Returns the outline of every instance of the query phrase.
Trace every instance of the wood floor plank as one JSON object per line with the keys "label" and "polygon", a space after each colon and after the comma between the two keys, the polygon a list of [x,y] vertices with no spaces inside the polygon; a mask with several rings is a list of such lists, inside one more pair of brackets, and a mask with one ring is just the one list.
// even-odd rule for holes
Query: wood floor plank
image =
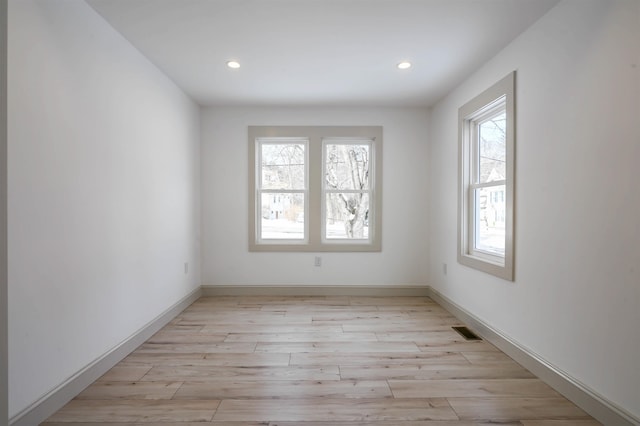
{"label": "wood floor plank", "polygon": [[194,381],[218,381],[222,379],[245,380],[249,381],[264,380],[341,380],[338,366],[308,367],[234,367],[226,366],[222,367],[212,366],[181,366],[171,367],[154,367],[144,376],[143,381],[173,380]]}
{"label": "wood floor plank", "polygon": [[180,365],[189,364],[205,358],[205,353],[182,353],[178,354],[174,353],[141,353],[136,350],[123,359],[119,364],[127,366],[145,365],[149,366],[149,370],[153,365]]}
{"label": "wood floor plank", "polygon": [[408,366],[432,364],[441,365],[445,364],[450,365],[471,365],[468,360],[459,353],[455,352],[408,352],[356,353],[333,352],[329,353],[292,353],[290,357],[290,365],[338,365],[342,367],[351,366],[371,366],[406,365]]}
{"label": "wood floor plank", "polygon": [[201,343],[170,344],[156,343],[145,343],[136,350],[139,353],[199,353],[250,353],[254,352],[256,344],[254,343],[236,343],[222,342],[220,343]]}
{"label": "wood floor plank", "polygon": [[258,343],[255,349],[256,352],[283,353],[318,352],[364,353],[369,352],[420,352],[418,346],[409,342],[342,342],[338,343],[326,342],[320,342],[316,343]]}
{"label": "wood floor plank", "polygon": [[246,333],[231,333],[226,336],[225,342],[256,342],[260,343],[269,342],[292,342],[296,343],[313,342],[378,342],[377,337],[375,333],[365,333],[361,332],[353,333],[345,333],[341,331],[334,333],[322,333],[318,332],[310,333],[262,333],[258,334]]}
{"label": "wood floor plank", "polygon": [[405,331],[401,332],[379,332],[375,333],[379,341],[394,342],[402,342],[406,341],[413,342],[420,344],[422,343],[426,345],[431,343],[444,344],[451,342],[465,341],[459,334],[449,328],[448,330],[430,331],[413,331],[409,332]]}
{"label": "wood floor plank", "polygon": [[[446,331],[451,330],[451,325],[458,325],[448,320],[439,320],[433,321],[423,320],[419,321],[409,320],[407,321],[399,321],[374,324],[370,322],[362,321],[355,321],[343,322],[342,329],[346,332],[410,332],[418,329],[422,331]],[[318,321],[314,323],[320,325]]]}
{"label": "wood floor plank", "polygon": [[274,325],[254,324],[222,324],[210,324],[202,327],[202,332],[214,334],[249,333],[253,333],[257,334],[266,333],[339,333],[343,332],[343,328],[341,324],[324,325],[310,324],[278,324]]}
{"label": "wood floor plank", "polygon": [[193,325],[223,323],[254,324],[288,324],[292,323],[299,324],[310,324],[313,316],[302,313],[296,313],[288,314],[277,312],[216,312],[215,309],[212,313],[206,311],[189,313],[181,316],[179,325]]}
{"label": "wood floor plank", "polygon": [[106,373],[97,380],[102,381],[108,382],[121,381],[137,381],[144,377],[151,368],[151,366],[147,365],[136,365],[132,366],[124,365],[117,365]]}
{"label": "wood floor plank", "polygon": [[496,347],[483,340],[477,341],[470,341],[459,340],[455,341],[449,341],[426,343],[416,343],[420,351],[455,351],[459,352],[464,351],[474,351],[478,352],[483,351],[488,351],[497,352],[498,350]]}
{"label": "wood floor plank", "polygon": [[174,399],[275,399],[290,400],[316,398],[391,398],[392,394],[386,381],[350,381],[346,380],[338,381],[292,381],[274,380],[252,381],[235,381],[219,380],[211,383],[193,382],[185,382],[174,396]]}
{"label": "wood floor plank", "polygon": [[385,297],[355,296],[351,298],[350,303],[355,306],[363,305],[376,306],[431,306],[436,305],[434,301],[428,297],[417,297],[409,296],[405,297],[401,296],[391,297]]}
{"label": "wood floor plank", "polygon": [[429,380],[427,387],[424,380],[389,380],[388,382],[395,398],[470,397],[559,397],[558,393],[539,379],[485,379],[481,380],[454,379],[450,380]]}
{"label": "wood floor plank", "polygon": [[249,306],[256,305],[260,306],[277,305],[293,305],[291,306],[302,305],[318,306],[329,305],[340,305],[347,306],[351,304],[351,298],[348,296],[251,296],[233,297],[232,295],[231,299],[236,300],[239,306]]}
{"label": "wood floor plank", "polygon": [[218,353],[202,354],[198,357],[179,357],[186,354],[168,354],[162,353],[144,354],[136,354],[134,353],[121,362],[119,365],[128,366],[144,365],[150,367],[231,367],[286,367],[289,365],[290,355],[286,353]]}
{"label": "wood floor plank", "polygon": [[338,305],[329,304],[325,305],[321,305],[308,303],[295,303],[293,304],[267,304],[262,306],[260,310],[262,312],[276,312],[299,313],[308,314],[312,308],[314,315],[320,314],[343,313],[348,313],[352,315],[355,313],[364,312],[379,312],[378,306],[358,306],[350,304]]}
{"label": "wood floor plank", "polygon": [[479,420],[506,421],[540,419],[560,419],[564,420],[581,419],[588,417],[585,412],[564,398],[492,398],[447,398],[450,404],[461,419],[466,420]]}
{"label": "wood floor plank", "polygon": [[60,410],[49,418],[49,422],[138,422],[149,423],[172,422],[206,422],[211,420],[220,402],[216,400],[205,401],[183,400],[101,400],[97,401],[91,400],[73,400]]}
{"label": "wood floor plank", "polygon": [[459,420],[445,399],[326,399],[303,399],[290,404],[284,404],[278,400],[223,400],[215,414],[214,421],[256,421],[260,420],[300,422],[305,421],[378,421],[389,420],[394,421],[417,420]]}
{"label": "wood floor plank", "polygon": [[374,322],[397,321],[409,320],[409,315],[406,313],[398,311],[385,312],[377,311],[365,311],[359,312],[341,311],[339,312],[314,312],[311,317],[313,322],[321,322],[323,321],[336,323],[337,322],[348,322],[361,321]]}
{"label": "wood floor plank", "polygon": [[146,343],[165,344],[187,344],[192,343],[207,344],[225,341],[227,337],[226,333],[215,334],[211,333],[196,332],[170,331],[164,330],[157,333],[149,339]]}
{"label": "wood floor plank", "polygon": [[430,319],[441,318],[446,318],[453,322],[459,321],[450,313],[441,307],[434,305],[432,306],[426,307],[423,309],[414,309],[405,311],[409,314],[410,318],[426,318]]}
{"label": "wood floor plank", "polygon": [[485,368],[473,366],[442,363],[444,364],[404,365],[350,366],[340,367],[341,378],[349,380],[421,380],[425,381],[463,379],[506,379],[511,378],[524,379],[536,377],[522,367],[509,367]]}
{"label": "wood floor plank", "polygon": [[416,312],[422,313],[423,312],[432,312],[445,313],[451,315],[445,310],[433,302],[432,304],[414,305],[399,304],[393,305],[388,305],[384,304],[376,306],[379,311],[401,311],[409,313]]}
{"label": "wood floor plank", "polygon": [[76,399],[108,400],[113,399],[171,399],[184,382],[179,381],[173,382],[162,381],[160,382],[96,382],[88,387],[77,396]]}
{"label": "wood floor plank", "polygon": [[205,365],[227,366],[248,367],[264,367],[289,366],[290,354],[255,353],[251,353],[249,354],[206,354],[204,362]]}
{"label": "wood floor plank", "polygon": [[177,332],[194,333],[199,332],[203,329],[204,325],[186,325],[174,324],[170,323],[164,327],[160,332]]}
{"label": "wood floor plank", "polygon": [[506,364],[510,364],[517,363],[511,358],[502,352],[492,351],[476,352],[470,351],[462,351],[461,354],[466,359],[472,364],[477,365]]}

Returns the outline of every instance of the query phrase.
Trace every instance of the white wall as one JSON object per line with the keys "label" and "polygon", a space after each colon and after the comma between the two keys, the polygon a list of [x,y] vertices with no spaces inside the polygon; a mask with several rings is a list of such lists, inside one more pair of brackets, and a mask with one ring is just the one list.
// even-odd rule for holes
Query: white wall
{"label": "white wall", "polygon": [[[430,284],[445,296],[636,417],[640,417],[640,369],[637,364],[640,351],[640,192],[637,186],[640,145],[640,2],[633,0],[567,0],[558,5],[432,109],[430,124],[430,227],[431,255]],[[515,68],[517,76],[515,283],[507,282],[456,264],[457,160],[457,108]],[[442,263],[448,263],[448,275],[443,274]]]}
{"label": "white wall", "polygon": [[[427,249],[426,230],[428,203],[425,194],[427,162],[427,111],[422,109],[350,108],[255,108],[210,108],[203,111],[202,182],[202,227],[203,237],[202,280],[204,285],[373,285],[424,284],[427,278],[425,255]],[[247,129],[248,125],[383,125],[383,209],[382,253],[322,253],[322,267],[314,267],[314,253],[248,253],[248,150]]]}
{"label": "white wall", "polygon": [[[9,410],[12,417],[111,349],[199,286],[199,108],[86,4],[78,0],[51,1],[11,0],[9,6],[9,112],[8,116],[9,182]],[[183,272],[186,260],[191,264],[189,275]]]}

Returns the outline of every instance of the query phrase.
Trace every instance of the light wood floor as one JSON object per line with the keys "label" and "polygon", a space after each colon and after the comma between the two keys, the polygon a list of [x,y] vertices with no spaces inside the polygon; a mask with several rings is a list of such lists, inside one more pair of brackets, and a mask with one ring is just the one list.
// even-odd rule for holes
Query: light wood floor
{"label": "light wood floor", "polygon": [[364,426],[456,426],[495,423],[526,426],[597,425],[585,413],[487,342],[465,340],[450,328],[461,323],[428,298],[318,297],[220,297],[200,299],[149,340],[45,422],[49,426],[72,423],[92,425],[153,424],[194,425],[209,422],[219,426],[326,426],[332,425]]}

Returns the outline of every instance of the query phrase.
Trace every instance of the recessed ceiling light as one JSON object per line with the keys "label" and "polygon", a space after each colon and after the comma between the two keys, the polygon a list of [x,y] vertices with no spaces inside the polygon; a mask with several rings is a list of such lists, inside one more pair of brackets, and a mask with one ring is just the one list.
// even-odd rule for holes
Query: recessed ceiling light
{"label": "recessed ceiling light", "polygon": [[412,65],[411,63],[407,61],[404,61],[397,64],[397,66],[398,69],[407,69],[411,67]]}
{"label": "recessed ceiling light", "polygon": [[240,68],[240,63],[234,60],[231,60],[226,63],[229,68],[236,69]]}

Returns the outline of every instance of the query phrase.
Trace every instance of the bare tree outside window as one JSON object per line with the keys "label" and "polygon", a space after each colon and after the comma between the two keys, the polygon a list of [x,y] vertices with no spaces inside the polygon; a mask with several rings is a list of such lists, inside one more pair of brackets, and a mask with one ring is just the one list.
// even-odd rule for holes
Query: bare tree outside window
{"label": "bare tree outside window", "polygon": [[481,183],[490,182],[498,180],[504,180],[506,175],[506,114],[503,112],[479,125],[479,162],[480,160],[478,182]]}
{"label": "bare tree outside window", "polygon": [[371,142],[358,141],[357,143],[325,143],[325,159],[324,163],[326,208],[325,237],[329,239],[368,239],[369,235],[368,218],[369,220],[370,180]]}

